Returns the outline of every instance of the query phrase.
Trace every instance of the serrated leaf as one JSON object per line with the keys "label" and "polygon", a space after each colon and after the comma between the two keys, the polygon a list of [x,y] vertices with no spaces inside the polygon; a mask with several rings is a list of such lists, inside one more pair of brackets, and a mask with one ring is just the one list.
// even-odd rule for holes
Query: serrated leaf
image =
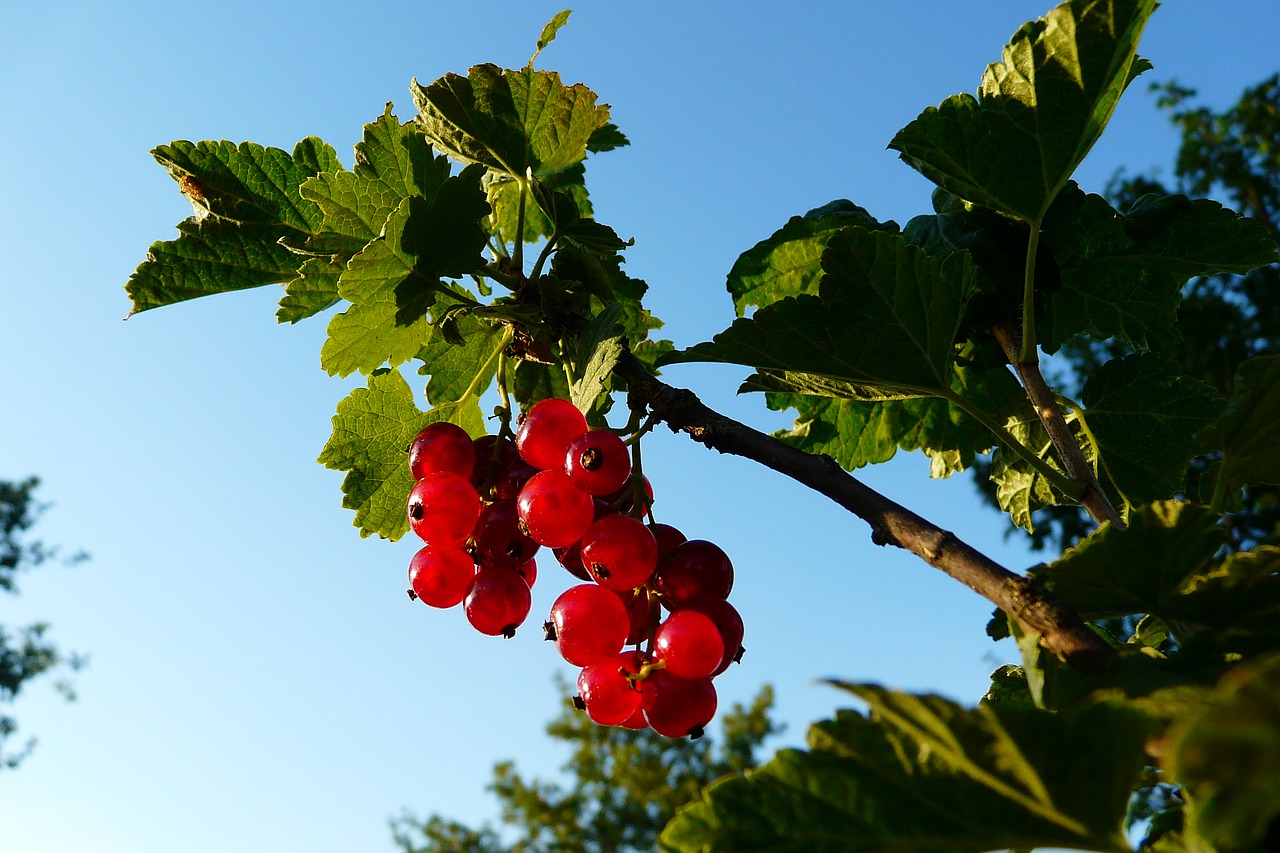
{"label": "serrated leaf", "polygon": [[478,163],[523,181],[529,172],[539,179],[584,160],[591,135],[609,121],[608,107],[597,104],[595,94],[583,85],[565,86],[557,73],[527,69],[519,71],[503,70],[492,64],[472,66],[466,77],[449,73],[425,88],[413,80],[411,89],[419,114],[415,122],[436,148],[465,163]]}
{"label": "serrated leaf", "polygon": [[[417,195],[404,199],[388,219],[384,234],[351,259],[339,282],[339,295],[353,304],[330,322],[327,339],[321,351],[321,366],[330,373],[345,376],[356,371],[368,373],[387,363],[395,367],[416,355],[426,341],[431,312],[441,292],[458,293],[442,282],[442,277],[458,277],[483,267],[486,236],[478,223],[490,209],[479,186],[480,168],[470,167],[442,184],[433,202]],[[465,301],[467,297],[456,296],[453,301]]]}
{"label": "serrated leaf", "polygon": [[318,460],[326,468],[348,472],[342,484],[344,508],[356,510],[355,522],[363,538],[373,534],[395,541],[407,531],[406,501],[413,482],[407,463],[406,449],[417,433],[430,421],[415,405],[412,392],[400,372],[392,370],[369,376],[367,388],[357,388],[338,405],[333,421],[333,432]]}
{"label": "serrated leaf", "polygon": [[1047,352],[1053,353],[1074,335],[1083,334],[1099,339],[1116,338],[1137,349],[1158,349],[1171,353],[1179,339],[1174,324],[1182,286],[1192,277],[1231,272],[1242,273],[1275,260],[1275,244],[1264,227],[1206,199],[1192,201],[1183,196],[1145,196],[1123,217],[1103,199],[1070,186],[1062,192],[1045,217],[1041,240],[1054,252],[1062,287],[1045,294],[1045,307],[1036,324],[1039,341]]}
{"label": "serrated leaf", "polygon": [[[996,504],[1010,516],[1012,522],[1030,532],[1034,529],[1033,514],[1037,509],[1063,503],[1065,498],[1044,475],[1019,455],[998,446],[993,455],[990,477],[996,487]],[[1028,405],[1022,405],[1013,413],[1007,415],[1004,424],[1010,434],[1042,461],[1065,475],[1055,447],[1037,414]],[[1066,412],[1064,418],[1087,462],[1095,469],[1097,464],[1097,449],[1086,433],[1075,412]]]}
{"label": "serrated leaf", "polygon": [[621,131],[615,123],[606,122],[592,132],[587,143],[587,150],[592,153],[601,153],[630,145],[630,141]]}
{"label": "serrated leaf", "polygon": [[1280,547],[1261,546],[1252,551],[1231,554],[1219,565],[1205,572],[1187,578],[1179,589],[1177,598],[1169,601],[1165,608],[1171,617],[1210,629],[1214,648],[1247,655],[1280,647]]}
{"label": "serrated leaf", "polygon": [[1280,483],[1280,356],[1266,356],[1251,359],[1243,363],[1237,372],[1232,396],[1220,418],[1202,437],[1206,446],[1222,451],[1221,467],[1216,471],[1215,492],[1225,498],[1238,493],[1243,486],[1264,483]]}
{"label": "serrated leaf", "polygon": [[292,280],[304,260],[279,244],[282,239],[304,241],[320,227],[321,211],[299,194],[300,184],[317,173],[341,168],[331,147],[310,137],[299,142],[292,153],[247,143],[237,146],[229,142],[177,142],[155,148],[153,155],[182,186],[202,215],[180,222],[178,240],[155,243],[126,286],[135,313],[198,297]]}
{"label": "serrated leaf", "polygon": [[353,171],[334,171],[323,173],[305,183],[300,190],[303,196],[317,205],[323,213],[324,232],[353,238],[362,245],[380,236],[392,212],[410,195],[420,195],[432,201],[451,172],[447,157],[435,155],[425,137],[410,123],[401,124],[392,112],[392,105],[388,102],[382,116],[365,126],[362,139],[355,147],[355,165]]}
{"label": "serrated leaf", "polygon": [[1188,463],[1197,450],[1197,436],[1221,412],[1222,404],[1214,399],[1212,387],[1193,378],[1179,375],[1176,363],[1148,352],[1108,361],[1089,377],[1081,394],[1090,431],[1096,441],[1102,470],[1128,504],[1135,505],[1171,496],[1182,488]]}
{"label": "serrated leaf", "polygon": [[[540,207],[533,191],[527,194],[522,233],[520,230],[520,214],[519,210],[520,182],[503,176],[496,180],[491,177],[485,186],[492,209],[489,221],[489,231],[507,243],[514,243],[519,232],[523,234],[525,243],[533,243],[552,236],[556,229],[555,217]],[[591,216],[593,210],[585,184],[585,166],[579,163],[564,170],[548,175],[543,179],[535,179],[547,193],[562,193],[572,200],[574,209],[570,212],[574,218]]]}
{"label": "serrated leaf", "polygon": [[1237,665],[1221,681],[1206,703],[1174,723],[1163,739],[1162,767],[1172,781],[1181,784],[1186,801],[1186,835],[1200,841],[1195,849],[1238,850],[1265,850],[1273,846],[1275,821],[1280,821],[1280,789],[1276,769],[1280,764],[1280,655],[1274,655]]}
{"label": "serrated leaf", "polygon": [[479,397],[490,385],[497,369],[498,358],[507,340],[502,326],[483,322],[473,316],[465,316],[458,321],[457,329],[463,340],[462,346],[447,341],[443,332],[437,327],[433,327],[424,347],[416,356],[424,362],[418,373],[430,375],[426,388],[427,401],[434,406]]}
{"label": "serrated leaf", "polygon": [[570,396],[569,382],[561,366],[544,364],[526,360],[517,361],[514,371],[514,380],[510,389],[521,409],[526,410],[540,400],[552,397],[566,399]]}
{"label": "serrated leaf", "polygon": [[304,260],[295,277],[286,284],[286,295],[281,298],[276,315],[278,322],[294,323],[324,311],[339,302],[338,283],[346,264],[324,257],[312,257]]}
{"label": "serrated leaf", "polygon": [[1091,620],[1137,613],[1151,613],[1165,618],[1182,614],[1169,608],[1186,581],[1207,571],[1216,552],[1228,541],[1225,533],[1218,526],[1218,517],[1202,506],[1176,501],[1162,501],[1132,511],[1125,530],[1106,523],[1036,574],[1038,579],[1050,585],[1054,592],[1071,603],[1084,619]]}
{"label": "serrated leaf", "polygon": [[594,316],[574,345],[574,381],[571,388],[570,399],[581,412],[590,413],[595,407],[597,400],[610,391],[609,382],[613,369],[625,349],[618,323],[622,315],[622,307],[616,303]]}
{"label": "serrated leaf", "polygon": [[894,137],[889,147],[899,151],[903,160],[941,187],[965,199],[1037,224],[1053,199],[1101,134],[1120,96],[1132,79],[1151,66],[1134,54],[1139,37],[1157,0],[1068,0],[1037,21],[1022,25],[1004,49],[1002,61],[988,66],[976,96],[959,94],[924,112]]}
{"label": "serrated leaf", "polygon": [[831,236],[822,259],[824,273],[817,295],[804,294],[783,299],[757,311],[751,318],[739,319],[712,341],[668,356],[663,363],[706,361],[734,363],[775,372],[810,373],[863,385],[913,392],[948,393],[952,379],[955,335],[966,303],[974,288],[974,270],[965,255],[955,255],[940,264],[920,248],[907,243],[900,235],[850,226]]}
{"label": "serrated leaf", "polygon": [[1099,705],[1056,714],[1030,709],[983,706],[970,711],[937,696],[915,696],[864,685],[838,685],[871,705],[870,718],[848,710],[810,729],[809,751],[786,750],[747,776],[729,777],[705,789],[701,799],[680,810],[659,839],[666,850],[779,850],[941,853],[1055,846],[1102,851],[1128,851],[1121,825],[1131,787],[1143,765],[1142,744],[1149,725],[1144,715],[1119,705]]}
{"label": "serrated leaf", "polygon": [[740,256],[728,274],[727,288],[733,299],[737,316],[742,317],[750,306],[762,307],[786,297],[806,293],[817,293],[822,272],[821,259],[828,238],[842,227],[858,224],[871,228],[897,229],[883,226],[862,208],[847,202],[831,204],[801,216],[792,217],[782,228]]}

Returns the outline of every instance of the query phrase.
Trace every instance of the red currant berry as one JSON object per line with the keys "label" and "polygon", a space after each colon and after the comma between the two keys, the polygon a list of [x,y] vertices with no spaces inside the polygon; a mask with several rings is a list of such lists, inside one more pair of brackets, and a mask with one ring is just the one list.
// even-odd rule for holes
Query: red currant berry
{"label": "red currant berry", "polygon": [[571,401],[557,398],[548,398],[538,402],[528,410],[523,417],[517,432],[516,443],[520,456],[531,465],[541,470],[562,468],[569,445],[576,439],[587,432],[588,426],[584,416]]}
{"label": "red currant berry", "polygon": [[595,521],[581,537],[581,561],[598,583],[616,590],[633,589],[648,581],[657,565],[658,551],[653,535],[641,521],[630,516],[614,513]]}
{"label": "red currant berry", "polygon": [[416,483],[410,493],[407,505],[407,513],[411,528],[423,540],[434,545],[462,545],[474,529],[481,507],[479,496],[468,480],[452,472],[438,471],[427,475]]}
{"label": "red currant berry", "polygon": [[472,553],[476,563],[486,567],[490,566],[514,568],[531,558],[541,547],[520,529],[520,521],[514,500],[504,500],[492,503],[482,509],[471,537]]}
{"label": "red currant berry", "polygon": [[460,427],[452,423],[442,421],[431,424],[421,430],[410,445],[408,457],[411,473],[415,481],[420,480],[429,474],[439,471],[447,471],[469,479],[472,475],[476,459],[475,445],[468,433]]}
{"label": "red currant berry", "polygon": [[564,568],[576,577],[584,581],[593,581],[594,579],[582,563],[580,547],[581,542],[577,542],[567,547],[554,549],[553,553]]}
{"label": "red currant berry", "polygon": [[639,652],[629,651],[602,660],[583,668],[577,680],[577,688],[587,714],[597,724],[609,726],[621,724],[640,708],[641,696],[640,689],[628,679],[627,675],[638,671],[643,662]]}
{"label": "red currant berry", "polygon": [[578,666],[587,666],[619,652],[623,647],[629,628],[629,621],[626,609],[616,594],[609,590],[594,584],[584,584],[569,588],[557,598],[551,610],[550,620],[545,627],[549,639],[553,639],[564,660]]}
{"label": "red currant berry", "polygon": [[695,739],[701,736],[706,725],[714,716],[717,705],[716,690],[710,678],[683,679],[665,670],[659,669],[651,672],[647,678],[640,682],[642,693],[642,705],[648,725],[661,736],[676,738],[690,736]]}
{"label": "red currant berry", "polygon": [[482,496],[486,497],[492,494],[497,482],[513,468],[524,465],[517,452],[514,443],[511,439],[494,435],[484,435],[475,441],[475,463],[470,478],[473,485]]}
{"label": "red currant berry", "polygon": [[562,469],[541,471],[528,481],[521,490],[517,500],[518,513],[528,535],[537,543],[552,548],[567,547],[580,539],[590,525],[594,516],[594,507],[591,497],[576,487]]}
{"label": "red currant berry", "polygon": [[637,707],[631,716],[619,724],[621,727],[634,730],[642,730],[650,728],[644,714],[643,707]]}
{"label": "red currant berry", "polygon": [[604,495],[617,491],[625,485],[631,473],[630,452],[623,440],[608,429],[593,429],[576,439],[569,446],[564,463],[565,470],[580,488],[592,495]]}
{"label": "red currant berry", "polygon": [[665,662],[667,671],[682,678],[693,679],[711,676],[719,666],[724,656],[724,641],[718,628],[710,617],[694,610],[683,610],[671,614],[657,629],[654,636],[654,659]]}
{"label": "red currant berry", "polygon": [[696,598],[679,606],[680,611],[690,610],[699,612],[707,616],[714,622],[722,637],[724,652],[720,663],[711,674],[714,677],[725,671],[729,665],[741,657],[744,628],[743,620],[735,607],[724,599],[714,598]]}
{"label": "red currant berry", "polygon": [[668,524],[660,523],[650,524],[650,530],[653,534],[661,555],[668,555],[679,545],[687,541],[687,537],[676,528]]}
{"label": "red currant berry", "polygon": [[676,547],[662,563],[655,577],[655,583],[669,609],[678,609],[680,604],[698,597],[727,599],[733,583],[733,566],[725,552],[714,544],[705,540],[689,540]]}
{"label": "red currant berry", "polygon": [[493,636],[501,635],[510,638],[527,616],[531,607],[531,597],[529,587],[517,572],[503,568],[490,568],[475,573],[464,601],[464,609],[468,620],[479,632]]}
{"label": "red currant berry", "polygon": [[537,576],[537,568],[535,558],[531,557],[528,560],[515,567],[514,571],[523,578],[527,586],[531,588],[535,584]]}
{"label": "red currant berry", "polygon": [[474,567],[471,559],[461,548],[426,545],[415,554],[409,565],[409,581],[414,594],[426,604],[438,608],[450,608],[462,602],[474,575]]}

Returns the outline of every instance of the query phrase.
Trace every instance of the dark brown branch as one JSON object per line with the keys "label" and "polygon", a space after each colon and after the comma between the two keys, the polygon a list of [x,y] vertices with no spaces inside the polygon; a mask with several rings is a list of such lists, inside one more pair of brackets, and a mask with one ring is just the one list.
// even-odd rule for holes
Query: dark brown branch
{"label": "dark brown branch", "polygon": [[1097,523],[1108,521],[1118,527],[1126,527],[1123,519],[1103,490],[1097,478],[1065,420],[1054,393],[1043,377],[1038,362],[1020,362],[1021,343],[1011,323],[994,326],[991,331],[1017,373],[1037,416],[1046,430],[1069,476],[1086,487],[1080,502]]}
{"label": "dark brown branch", "polygon": [[1009,571],[956,537],[860,482],[829,457],[808,454],[710,409],[691,391],[670,386],[655,377],[627,351],[614,371],[627,381],[632,407],[643,407],[675,431],[683,432],[707,447],[756,461],[822,494],[868,523],[872,529],[872,542],[904,548],[978,593],[1017,621],[1024,630],[1039,632],[1042,645],[1082,671],[1100,671],[1112,654],[1111,648],[1086,626],[1070,606],[1025,577]]}

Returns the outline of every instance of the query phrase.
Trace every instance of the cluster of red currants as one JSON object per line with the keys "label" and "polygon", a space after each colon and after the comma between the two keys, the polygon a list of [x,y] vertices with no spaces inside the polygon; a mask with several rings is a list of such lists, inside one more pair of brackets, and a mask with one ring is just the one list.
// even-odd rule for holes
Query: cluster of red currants
{"label": "cluster of red currants", "polygon": [[423,428],[409,448],[409,465],[416,483],[409,495],[407,511],[412,530],[427,543],[409,563],[410,595],[440,609],[462,604],[468,621],[481,633],[511,637],[528,616],[537,570],[535,552],[549,547],[564,568],[583,582],[557,597],[543,630],[567,662],[581,667],[575,704],[599,724],[651,729],[667,737],[699,736],[716,711],[717,697],[712,680],[742,655],[743,620],[727,599],[733,583],[733,567],[726,553],[709,541],[688,539],[671,525],[645,522],[654,496],[647,479],[633,474],[629,447],[613,430],[589,428],[584,415],[568,400],[550,398],[533,405],[521,420],[515,439],[489,435],[473,441],[463,429],[442,421]]}

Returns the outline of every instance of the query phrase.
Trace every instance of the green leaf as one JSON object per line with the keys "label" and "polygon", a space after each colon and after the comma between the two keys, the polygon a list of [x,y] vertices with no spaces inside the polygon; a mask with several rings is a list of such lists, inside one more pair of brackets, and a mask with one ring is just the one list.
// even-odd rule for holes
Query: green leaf
{"label": "green leaf", "polygon": [[974,288],[974,270],[965,255],[955,255],[940,264],[920,248],[907,243],[900,235],[850,226],[831,236],[822,259],[824,273],[817,296],[807,294],[783,299],[757,311],[750,319],[739,319],[712,341],[668,356],[663,362],[715,361],[741,364],[767,371],[815,374],[856,384],[912,392],[947,393],[951,386],[955,336],[966,302]]}
{"label": "green leaf", "polygon": [[[993,454],[990,478],[996,486],[997,505],[1009,514],[1013,523],[1029,531],[1034,530],[1033,513],[1040,508],[1063,503],[1066,499],[1042,474],[1020,456],[999,446]],[[1066,475],[1052,441],[1037,414],[1028,405],[1022,405],[1006,417],[1004,426],[1021,444],[1054,469]],[[1086,433],[1076,413],[1066,412],[1064,418],[1089,464],[1097,469],[1097,449]]]}
{"label": "green leaf", "polygon": [[1213,387],[1196,379],[1178,375],[1176,363],[1153,354],[1137,354],[1105,363],[1089,377],[1081,394],[1089,429],[1097,443],[1102,470],[1130,506],[1172,496],[1183,487],[1187,465],[1198,449],[1197,435],[1214,420],[1223,405],[1213,398]]}
{"label": "green leaf", "polygon": [[622,315],[622,307],[616,303],[594,316],[574,345],[573,359],[574,369],[574,381],[571,387],[570,399],[581,412],[590,413],[601,396],[609,393],[612,371],[624,350],[624,343],[618,323]]}
{"label": "green leaf", "polygon": [[550,365],[526,360],[516,361],[511,391],[522,410],[526,410],[540,400],[552,397],[566,399],[570,396],[569,381],[560,365]]}
{"label": "green leaf", "polygon": [[424,362],[418,373],[431,375],[426,387],[427,401],[434,406],[479,397],[490,385],[497,369],[498,357],[508,340],[502,326],[484,322],[471,316],[464,316],[457,322],[457,330],[464,340],[462,345],[451,344],[439,327],[432,327],[425,345],[416,356]]}
{"label": "green leaf", "polygon": [[1101,704],[1055,714],[1026,708],[985,705],[970,711],[942,698],[893,692],[874,686],[838,685],[869,704],[870,717],[846,710],[810,729],[809,751],[785,750],[750,775],[729,777],[705,789],[701,799],[679,811],[660,838],[665,849],[756,851],[789,850],[942,853],[1056,846],[1099,851],[1129,851],[1121,827],[1129,793],[1143,765],[1142,746],[1149,725],[1145,716],[1124,706]]}
{"label": "green leaf", "polygon": [[1186,834],[1202,842],[1193,848],[1240,851],[1271,849],[1280,810],[1280,788],[1276,769],[1280,766],[1280,655],[1274,655],[1238,665],[1223,678],[1207,703],[1174,723],[1163,739],[1163,768],[1171,780],[1181,785],[1186,801]]}
{"label": "green leaf", "polygon": [[977,98],[967,94],[952,96],[936,108],[929,108],[894,137],[889,147],[899,151],[902,159],[939,186],[967,200],[1010,214],[1026,221],[1038,224],[1046,209],[1101,134],[1124,88],[1150,64],[1135,55],[1137,42],[1157,0],[1071,0],[1054,8],[1045,18],[1024,25],[1013,35],[1000,63],[991,64],[983,75]]}
{"label": "green leaf", "polygon": [[406,501],[413,484],[407,463],[406,449],[415,436],[431,419],[416,407],[411,389],[397,370],[370,375],[366,388],[358,388],[338,404],[331,436],[317,461],[329,469],[347,472],[342,485],[344,507],[357,511],[354,522],[363,537],[375,534],[396,541],[407,531]]}
{"label": "green leaf", "polygon": [[435,155],[426,139],[411,123],[401,124],[392,112],[392,105],[388,103],[382,116],[364,127],[363,140],[355,145],[355,170],[324,172],[302,185],[302,195],[317,205],[323,213],[323,227],[326,232],[353,238],[362,245],[379,236],[393,211],[408,197],[418,195],[432,201],[451,172],[447,157]]}
{"label": "green leaf", "polygon": [[389,218],[383,234],[350,260],[339,282],[339,294],[353,304],[331,321],[321,355],[322,368],[343,377],[355,371],[368,373],[387,363],[394,367],[415,356],[426,342],[431,311],[442,293],[452,301],[472,301],[441,281],[443,277],[458,277],[483,267],[486,236],[478,223],[490,209],[479,186],[480,168],[469,167],[443,183],[433,201],[416,195],[403,200]]}
{"label": "green leaf", "polygon": [[[1202,437],[1205,444],[1222,452],[1222,463],[1216,474],[1215,492],[1225,497],[1238,493],[1243,486],[1261,483],[1280,484],[1280,355],[1253,358],[1243,363],[1237,372],[1232,396],[1220,418]],[[1215,500],[1215,505],[1221,505],[1222,501]]]}
{"label": "green leaf", "polygon": [[1210,629],[1214,648],[1245,655],[1280,648],[1280,547],[1261,546],[1252,551],[1230,554],[1219,566],[1188,578],[1179,590],[1177,598],[1168,602],[1166,609],[1181,621]]}
{"label": "green leaf", "polygon": [[1183,196],[1143,196],[1123,217],[1098,195],[1085,194],[1073,185],[1064,190],[1046,215],[1041,240],[1051,249],[1058,266],[1061,287],[1046,294],[1045,308],[1037,322],[1038,339],[1047,352],[1054,352],[1073,336],[1081,333],[1099,339],[1116,338],[1132,347],[1172,352],[1179,338],[1174,324],[1181,291],[1188,278],[1232,272],[1242,273],[1275,260],[1275,244],[1265,227],[1207,199],[1191,201]]}
{"label": "green leaf", "polygon": [[345,263],[323,257],[311,257],[304,260],[295,277],[286,284],[286,294],[280,301],[276,316],[278,322],[295,323],[325,310],[339,302],[338,284],[345,267]]}
{"label": "green leaf", "polygon": [[300,195],[299,186],[314,174],[341,168],[331,147],[311,137],[296,144],[293,153],[248,143],[237,146],[229,142],[177,142],[155,148],[152,153],[182,187],[197,209],[197,216],[178,223],[179,239],[154,243],[126,286],[135,313],[207,295],[290,281],[305,260],[279,244],[282,239],[304,240],[320,228],[321,211]]}
{"label": "green leaf", "polygon": [[732,296],[738,317],[742,317],[749,306],[762,307],[786,297],[806,293],[817,293],[819,280],[822,274],[821,257],[829,237],[844,226],[855,224],[895,231],[897,225],[883,226],[862,208],[846,201],[841,201],[790,219],[782,228],[740,256],[728,274],[727,288]]}
{"label": "green leaf", "polygon": [[585,158],[591,135],[609,121],[608,107],[596,103],[596,95],[583,85],[565,86],[557,73],[531,70],[505,71],[490,63],[472,67],[466,77],[450,73],[424,88],[415,80],[410,86],[419,114],[415,122],[436,148],[465,163],[478,163],[523,181],[529,173],[540,178],[572,166]]}
{"label": "green leaf", "polygon": [[559,29],[567,23],[572,10],[562,10],[555,15],[544,27],[537,42],[535,51],[528,63],[530,68],[539,54],[554,40]]}
{"label": "green leaf", "polygon": [[545,211],[538,203],[538,195],[557,196],[572,219],[591,216],[593,210],[585,185],[585,166],[581,163],[531,182],[541,189],[540,193],[531,192],[527,194],[522,232],[520,232],[519,202],[521,182],[492,172],[487,179],[486,190],[492,209],[489,225],[489,231],[508,243],[514,243],[518,233],[522,233],[525,243],[533,243],[556,234],[557,225],[555,211]]}
{"label": "green leaf", "polygon": [[1225,533],[1218,526],[1218,517],[1203,506],[1175,501],[1162,501],[1132,511],[1125,530],[1106,523],[1036,575],[1076,608],[1083,619],[1091,620],[1137,613],[1150,613],[1165,618],[1183,615],[1172,604],[1187,580],[1208,570],[1216,552],[1228,541]]}

